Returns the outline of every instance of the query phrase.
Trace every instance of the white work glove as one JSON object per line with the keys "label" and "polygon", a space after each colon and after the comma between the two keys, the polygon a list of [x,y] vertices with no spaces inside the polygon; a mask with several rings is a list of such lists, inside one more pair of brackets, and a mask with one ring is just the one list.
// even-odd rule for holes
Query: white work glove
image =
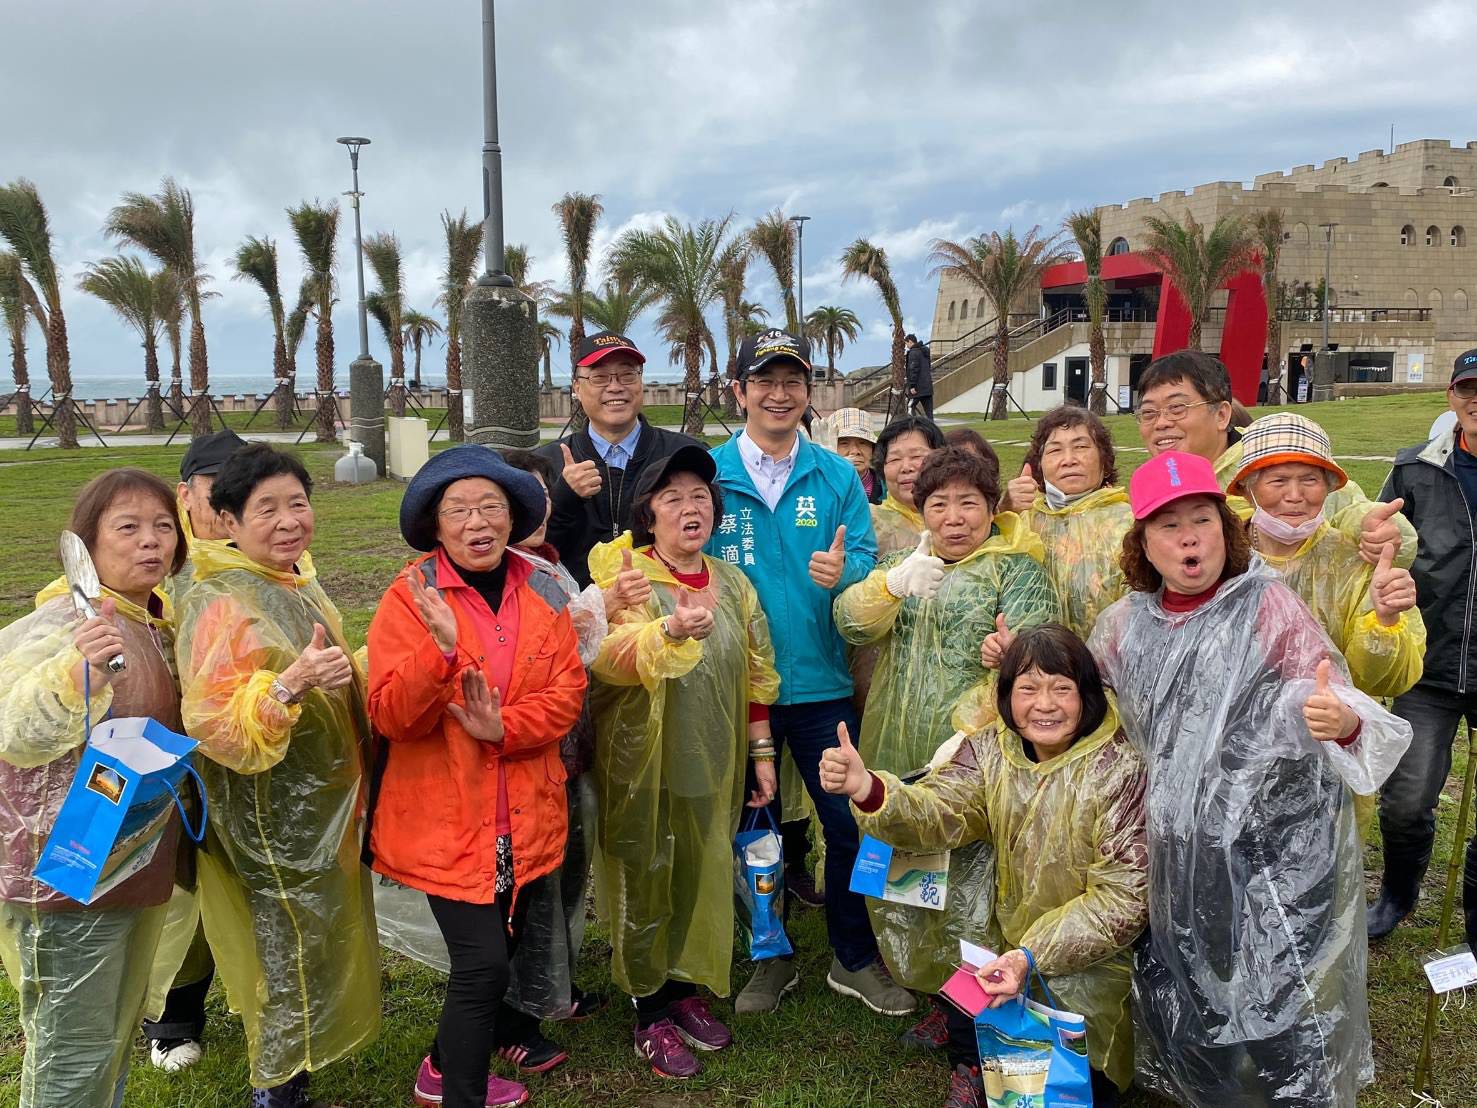
{"label": "white work glove", "polygon": [[925,529],[915,550],[903,561],[888,571],[885,579],[888,592],[897,599],[915,597],[922,599],[933,599],[937,594],[944,578],[945,566],[943,560],[931,554],[931,535]]}

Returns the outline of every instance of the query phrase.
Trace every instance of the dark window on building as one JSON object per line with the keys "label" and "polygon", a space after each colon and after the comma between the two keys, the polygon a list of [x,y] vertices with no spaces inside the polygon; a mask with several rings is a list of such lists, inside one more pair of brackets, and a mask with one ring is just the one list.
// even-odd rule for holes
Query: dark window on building
{"label": "dark window on building", "polygon": [[1042,384],[1041,386],[1044,391],[1054,391],[1057,387],[1057,367],[1056,363],[1048,362],[1042,364]]}
{"label": "dark window on building", "polygon": [[1415,230],[1413,226],[1408,224],[1402,227],[1400,234],[1400,243],[1402,247],[1410,246],[1414,244],[1415,236]]}
{"label": "dark window on building", "polygon": [[1441,235],[1439,227],[1432,225],[1427,228],[1425,236],[1426,246],[1430,247],[1439,245]]}
{"label": "dark window on building", "polygon": [[1130,248],[1126,239],[1120,236],[1112,240],[1106,253],[1110,256],[1122,255],[1130,253]]}
{"label": "dark window on building", "polygon": [[1454,176],[1447,176],[1443,182],[1443,187],[1458,187],[1458,179]]}
{"label": "dark window on building", "polygon": [[1451,227],[1449,242],[1452,247],[1463,247],[1466,245],[1464,228],[1459,225]]}

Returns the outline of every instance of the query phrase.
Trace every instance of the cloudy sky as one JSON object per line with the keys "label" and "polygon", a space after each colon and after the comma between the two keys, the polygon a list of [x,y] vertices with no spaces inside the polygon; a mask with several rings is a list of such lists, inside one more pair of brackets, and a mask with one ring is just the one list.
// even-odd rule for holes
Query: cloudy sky
{"label": "cloudy sky", "polygon": [[[893,261],[909,327],[926,336],[935,297],[926,262],[928,240],[1036,224],[1054,228],[1068,210],[1343,156],[1384,145],[1423,137],[1472,140],[1474,4],[1345,0],[1331,21],[1326,3],[1185,5],[1181,3],[1057,4],[882,0],[503,2],[498,8],[499,64],[508,239],[530,244],[537,278],[565,279],[552,203],[570,189],[600,194],[605,208],[598,249],[627,227],[733,213],[740,224],[776,206],[812,216],[805,238],[805,303],[849,305],[867,327],[843,368],[886,359],[887,319],[870,288],[840,282],[838,253],[859,235],[884,245]],[[169,0],[106,5],[69,0],[0,0],[7,50],[0,71],[0,179],[32,178],[49,205],[58,254],[71,279],[85,262],[117,251],[98,230],[122,190],[153,190],[170,173],[195,194],[198,241],[220,294],[205,310],[212,375],[269,377],[271,332],[259,294],[230,277],[229,256],[247,233],[279,239],[286,288],[296,289],[300,267],[282,209],[305,198],[332,199],[348,187],[348,158],[334,137],[353,132],[373,137],[362,158],[366,231],[395,230],[406,247],[410,305],[430,311],[442,252],[439,212],[480,209],[480,20],[475,0],[253,0],[242,5]],[[99,305],[74,291],[67,301],[75,373],[80,379],[141,374],[137,342]],[[355,352],[351,238],[340,249],[345,296],[336,313],[341,372]],[[779,310],[775,282],[755,265],[750,296]],[[427,367],[440,372],[439,344]]]}

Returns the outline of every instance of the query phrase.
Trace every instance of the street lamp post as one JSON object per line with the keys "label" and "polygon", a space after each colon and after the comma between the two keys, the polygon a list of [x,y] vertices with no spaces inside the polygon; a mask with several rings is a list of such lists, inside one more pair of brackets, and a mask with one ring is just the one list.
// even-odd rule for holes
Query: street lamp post
{"label": "street lamp post", "polygon": [[1325,267],[1322,303],[1322,346],[1318,358],[1319,368],[1312,394],[1313,401],[1324,401],[1332,399],[1333,385],[1333,370],[1329,345],[1329,335],[1331,292],[1331,256],[1334,230],[1339,224],[1335,222],[1319,224],[1325,231]]}
{"label": "street lamp post", "polygon": [[482,0],[483,88],[484,132],[482,155],[484,271],[466,295],[462,315],[466,390],[461,400],[470,417],[465,436],[468,441],[499,448],[534,448],[539,442],[538,318],[536,301],[515,287],[507,272],[503,230],[501,149],[498,140],[496,49],[493,0]]}
{"label": "street lamp post", "polygon": [[386,461],[384,419],[385,415],[382,366],[369,355],[367,316],[362,244],[361,197],[358,174],[359,153],[362,146],[370,144],[371,140],[360,136],[345,136],[336,141],[348,148],[351,162],[352,190],[348,192],[354,212],[360,353],[350,365],[350,408],[349,437],[362,445],[364,455],[373,461],[379,476],[385,476]]}
{"label": "street lamp post", "polygon": [[808,221],[811,217],[804,215],[789,216],[789,221],[795,224],[797,235],[797,308],[798,324],[802,333],[796,337],[804,339],[805,320],[803,292],[803,234],[804,222]]}

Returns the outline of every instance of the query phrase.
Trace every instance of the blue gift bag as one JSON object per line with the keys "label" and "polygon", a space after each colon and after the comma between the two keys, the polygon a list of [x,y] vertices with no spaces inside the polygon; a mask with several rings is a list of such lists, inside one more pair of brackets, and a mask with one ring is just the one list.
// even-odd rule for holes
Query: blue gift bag
{"label": "blue gift bag", "polygon": [[[735,891],[738,902],[738,920],[749,936],[749,957],[756,961],[792,954],[793,949],[784,931],[781,908],[783,889],[783,849],[773,815],[766,809],[747,809],[734,842],[735,864]],[[761,811],[767,826],[759,826]]]}
{"label": "blue gift bag", "polygon": [[[1093,1103],[1084,1016],[1057,1009],[1056,1002],[1036,968],[1031,952],[1026,951],[1030,968],[1027,985],[1022,994],[997,1008],[984,1008],[974,1020],[988,1108],[1082,1108]],[[1027,999],[1033,981],[1049,1004],[1045,1005]]]}
{"label": "blue gift bag", "polygon": [[[87,905],[141,870],[153,859],[173,810],[179,808],[187,832],[196,843],[203,839],[206,819],[204,786],[188,760],[197,743],[145,717],[106,719],[92,730],[73,779],[32,876],[72,899]],[[203,803],[198,828],[191,828],[178,791],[187,776],[195,779]]]}

